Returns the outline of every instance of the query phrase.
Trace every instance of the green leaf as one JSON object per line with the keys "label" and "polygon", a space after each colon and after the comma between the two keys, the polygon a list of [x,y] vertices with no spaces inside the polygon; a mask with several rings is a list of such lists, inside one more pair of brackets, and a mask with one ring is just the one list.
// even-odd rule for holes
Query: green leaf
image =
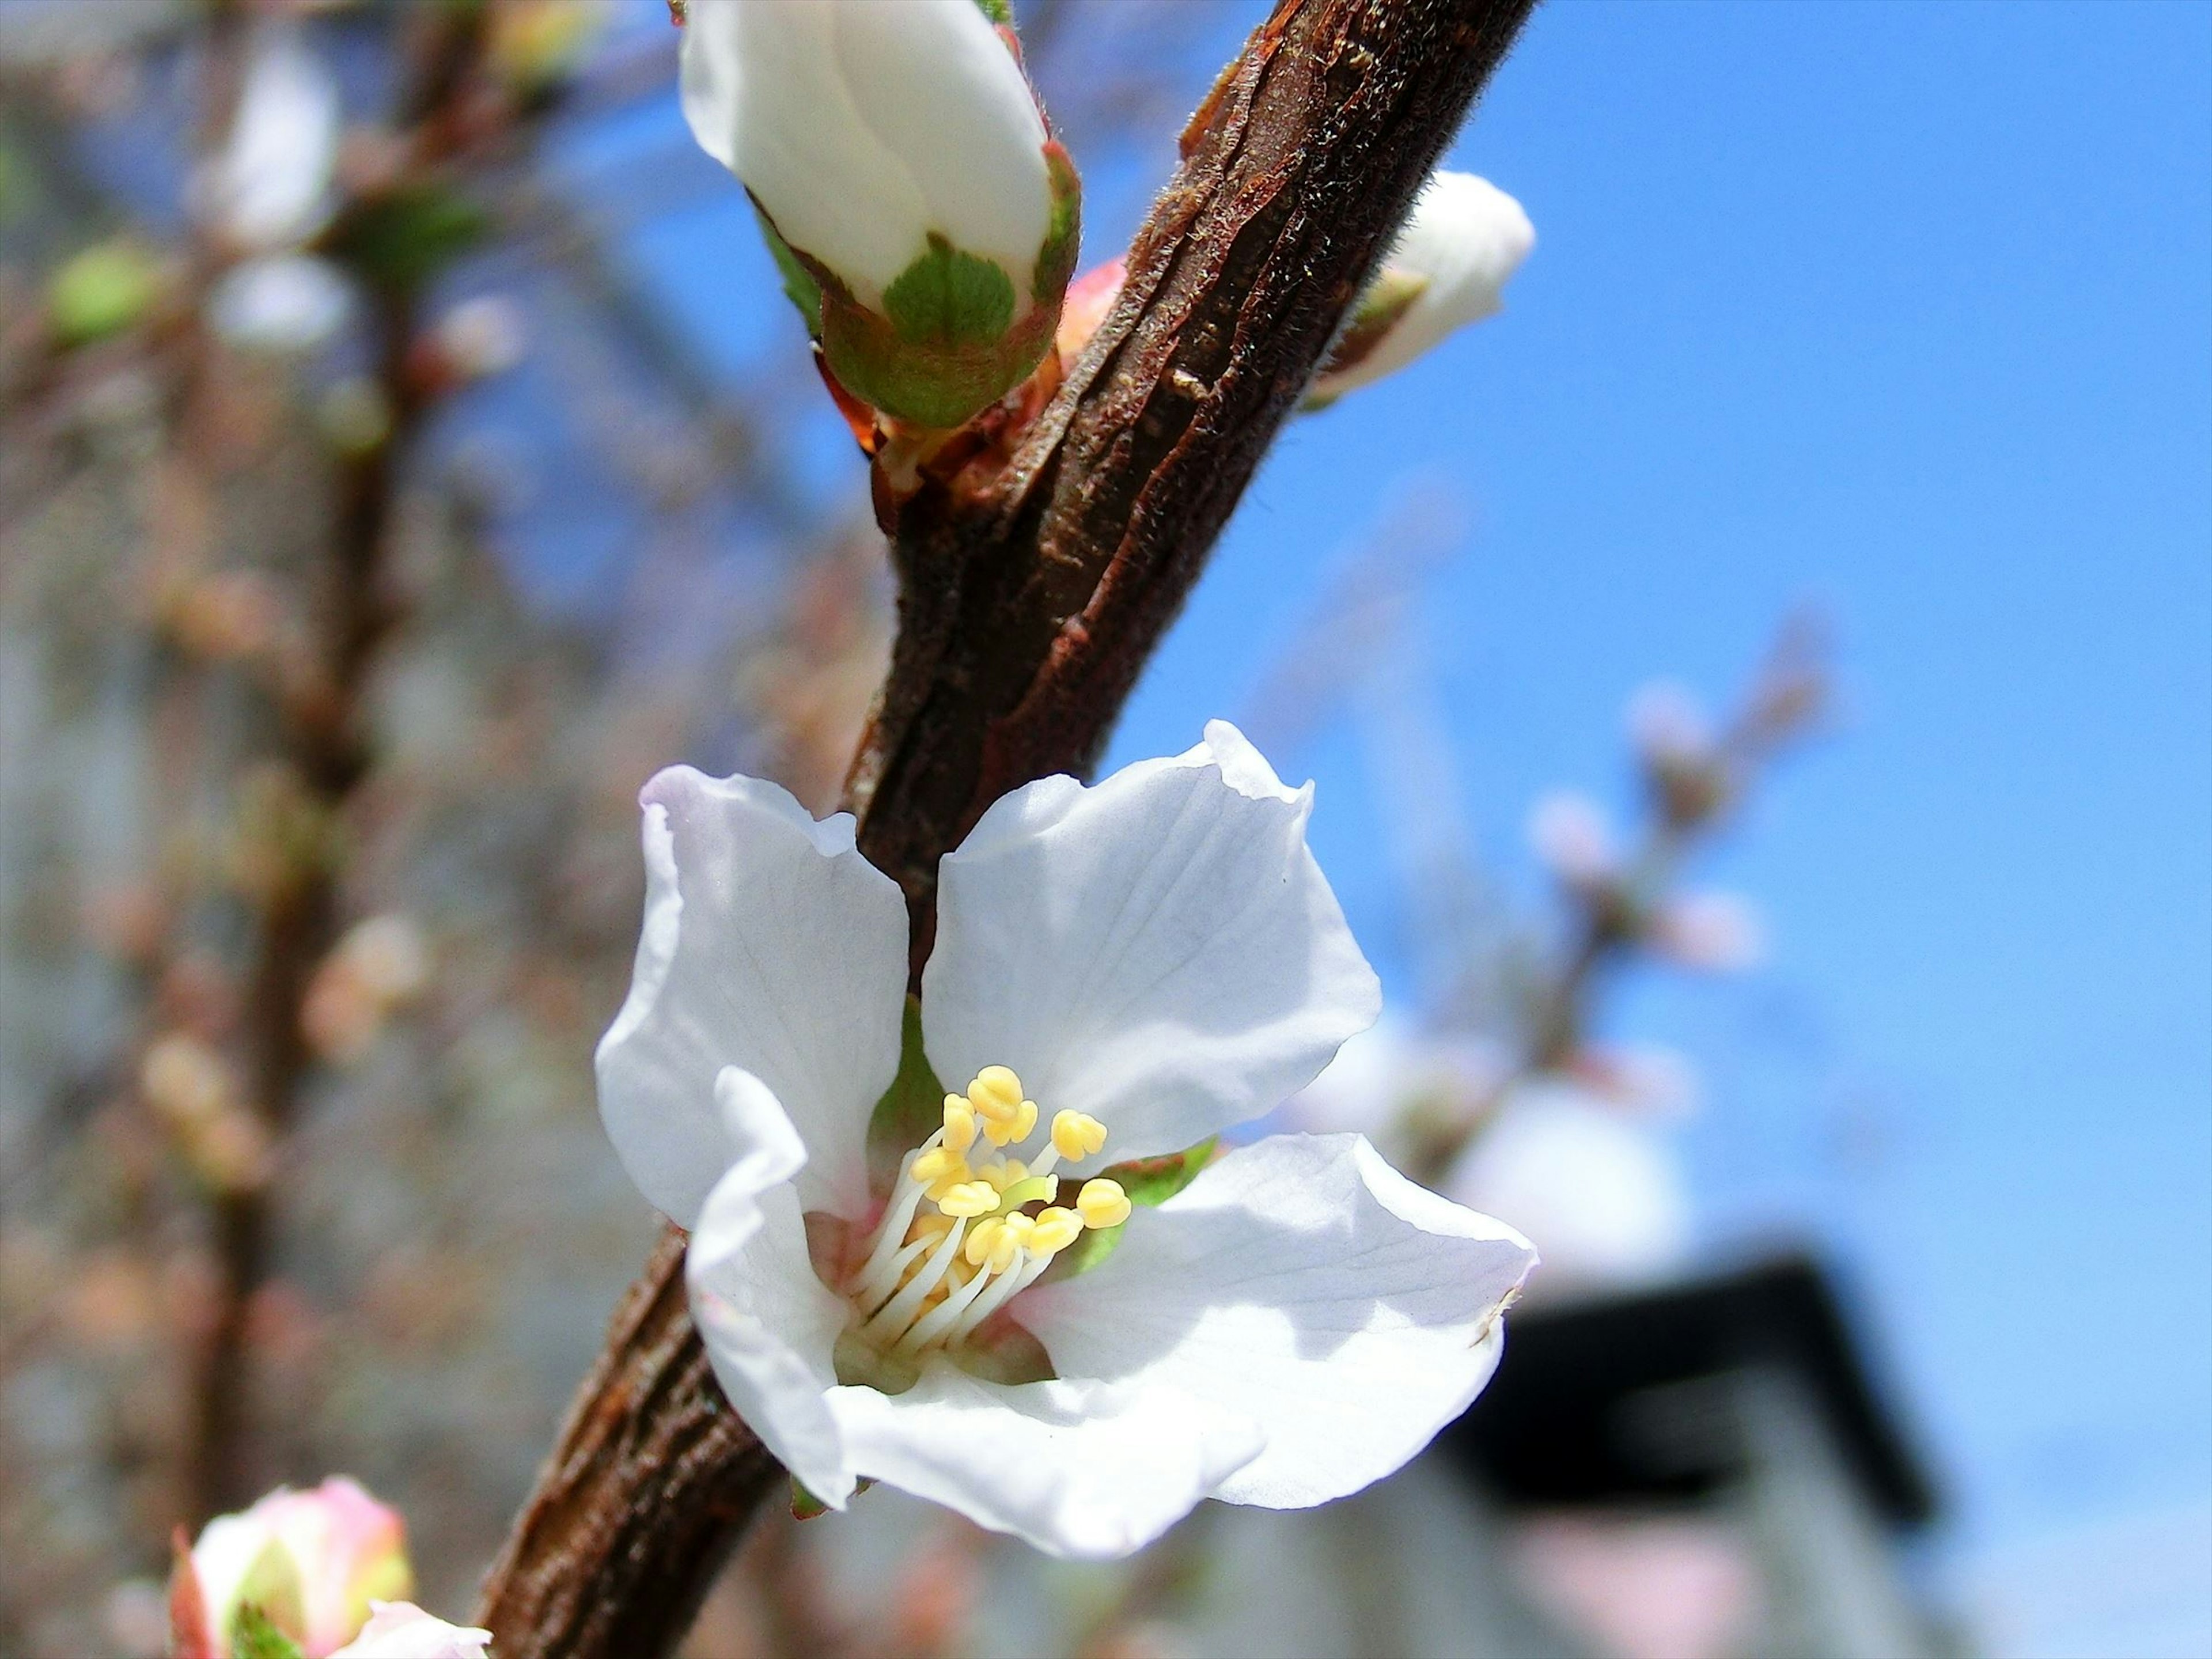
{"label": "green leaf", "polygon": [[872,1109],[866,1136],[870,1176],[879,1192],[895,1182],[902,1158],[942,1125],[945,1089],[931,1067],[924,1047],[920,1000],[910,995],[906,1001],[902,1021],[900,1065],[892,1083]]}
{"label": "green leaf", "polygon": [[1014,21],[1010,0],[975,0],[978,9],[994,27],[1012,27]]}
{"label": "green leaf", "polygon": [[488,227],[487,216],[476,205],[441,185],[431,184],[404,188],[362,205],[332,230],[330,252],[369,283],[391,292],[412,295],[422,289],[481,239]]}
{"label": "green leaf", "polygon": [[240,1607],[232,1624],[231,1659],[306,1659],[301,1646],[275,1624],[258,1605],[249,1603]]}
{"label": "green leaf", "polygon": [[798,258],[774,224],[756,202],[755,211],[760,229],[778,270],[784,292],[805,318],[811,337],[819,338],[823,325],[823,303],[820,285]]}
{"label": "green leaf", "polygon": [[1015,302],[1013,286],[1006,273],[994,263],[957,250],[940,234],[931,234],[928,251],[902,272],[884,292],[885,313],[901,339],[911,344],[986,345],[999,340],[1012,325]]}

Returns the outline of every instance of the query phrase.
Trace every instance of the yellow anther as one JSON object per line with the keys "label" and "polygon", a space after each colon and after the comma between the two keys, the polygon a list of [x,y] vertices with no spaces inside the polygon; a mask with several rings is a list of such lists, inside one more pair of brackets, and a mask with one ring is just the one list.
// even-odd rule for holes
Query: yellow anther
{"label": "yellow anther", "polygon": [[1005,1220],[994,1216],[977,1222],[965,1236],[962,1255],[969,1265],[980,1267],[990,1252],[999,1234],[1004,1231]]}
{"label": "yellow anther", "polygon": [[957,1217],[971,1218],[992,1213],[998,1207],[999,1197],[996,1189],[987,1181],[970,1181],[953,1184],[934,1200],[945,1213]]}
{"label": "yellow anther", "polygon": [[1085,1227],[1084,1218],[1075,1212],[1059,1206],[1042,1210],[1036,1218],[1028,1247],[1033,1254],[1049,1256],[1066,1248],[1079,1237]]}
{"label": "yellow anther", "polygon": [[977,1117],[970,1102],[964,1096],[947,1094],[944,1106],[944,1147],[957,1153],[965,1153],[973,1145],[977,1136]]}
{"label": "yellow anther", "polygon": [[1009,1119],[1016,1113],[1023,1099],[1023,1089],[1017,1074],[1004,1066],[988,1066],[978,1073],[969,1087],[968,1097],[976,1112],[987,1119]]}
{"label": "yellow anther", "polygon": [[921,1154],[915,1158],[910,1171],[913,1179],[926,1185],[936,1182],[947,1175],[953,1175],[962,1181],[969,1178],[967,1162],[962,1151],[941,1146]]}
{"label": "yellow anther", "polygon": [[1119,1225],[1130,1216],[1133,1206],[1119,1182],[1107,1178],[1097,1178],[1085,1182],[1078,1195],[1077,1207],[1085,1224],[1091,1228],[1102,1229]]}
{"label": "yellow anther", "polygon": [[1008,1115],[1001,1116],[984,1115],[980,1125],[981,1133],[996,1147],[1025,1140],[1035,1128],[1039,1110],[1034,1102],[1024,1100],[1017,1103]]}
{"label": "yellow anther", "polygon": [[1017,1255],[1030,1245],[1036,1224],[1028,1216],[1018,1213],[1006,1217],[993,1241],[988,1261],[988,1270],[994,1274],[1006,1273],[1011,1267]]}
{"label": "yellow anther", "polygon": [[907,1243],[918,1239],[938,1240],[952,1226],[953,1219],[937,1209],[919,1211],[908,1230]]}
{"label": "yellow anther", "polygon": [[981,1167],[975,1172],[977,1177],[989,1182],[995,1190],[1002,1194],[1009,1188],[1027,1178],[1029,1174],[1027,1165],[1021,1159],[1000,1158]]}
{"label": "yellow anther", "polygon": [[1073,1160],[1095,1154],[1104,1146],[1107,1138],[1106,1126],[1092,1116],[1072,1110],[1061,1110],[1052,1121],[1051,1141],[1062,1158]]}
{"label": "yellow anther", "polygon": [[1014,1122],[1013,1141],[1019,1142],[1026,1140],[1035,1130],[1039,1115],[1039,1109],[1035,1102],[1025,1099],[1020,1103]]}

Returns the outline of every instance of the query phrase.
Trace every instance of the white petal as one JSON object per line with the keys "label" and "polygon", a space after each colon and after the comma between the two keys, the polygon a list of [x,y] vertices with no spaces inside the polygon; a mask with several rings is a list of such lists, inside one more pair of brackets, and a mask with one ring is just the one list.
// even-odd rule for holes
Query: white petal
{"label": "white petal", "polygon": [[1089,1112],[1109,1127],[1105,1151],[1069,1169],[1089,1170],[1128,1158],[1179,1151],[1230,1125],[1268,1111],[1315,1078],[1345,1039],[1374,1021],[1380,989],[1304,838],[1311,790],[1288,791],[1234,726],[1214,721],[1202,744],[1180,757],[1133,764],[1090,789],[1065,776],[1044,779],[1000,799],[939,867],[939,933],[924,978],[924,1024],[930,1059],[948,1088],[961,1089],[986,1064],[1012,1066],[1048,1120],[1063,1108]]}
{"label": "white petal", "polygon": [[1492,1374],[1502,1346],[1501,1310],[1535,1261],[1529,1243],[1510,1228],[1427,1192],[1388,1167],[1363,1138],[1276,1136],[1227,1154],[1174,1199],[1130,1220],[1119,1249],[1091,1273],[1028,1291],[1015,1310],[1063,1376],[1170,1389],[1255,1420],[1267,1437],[1264,1452],[1219,1484],[1216,1497],[1273,1508],[1305,1507],[1354,1492],[1399,1468],[1463,1410]]}
{"label": "white petal", "polygon": [[307,44],[296,21],[269,19],[255,27],[235,116],[223,148],[198,185],[204,210],[216,219],[228,234],[250,247],[272,250],[296,243],[313,233],[331,210],[331,185],[339,144],[342,112],[337,82],[328,65]]}
{"label": "white petal", "polygon": [[355,1640],[331,1653],[331,1659],[484,1659],[491,1632],[480,1628],[457,1626],[436,1618],[410,1602],[372,1602],[372,1615]]}
{"label": "white petal", "polygon": [[281,353],[307,350],[326,340],[344,322],[353,303],[353,290],[342,275],[328,262],[307,255],[289,254],[242,262],[219,278],[209,297],[209,319],[218,333],[236,346]]}
{"label": "white petal", "polygon": [[1385,268],[1426,279],[1427,286],[1398,322],[1366,356],[1347,368],[1329,374],[1316,386],[1316,393],[1331,398],[1371,383],[1405,367],[1460,328],[1494,315],[1503,307],[1503,289],[1534,246],[1536,234],[1519,201],[1474,174],[1441,170],[1431,176],[1385,262]]}
{"label": "white petal", "polygon": [[817,1276],[811,1263],[798,1194],[791,1181],[807,1160],[798,1134],[774,1097],[756,1077],[731,1066],[718,1079],[716,1095],[729,1139],[742,1151],[706,1200],[689,1249],[686,1270],[693,1316],[718,1378],[740,1416],[811,1492],[834,1506],[842,1506],[855,1486],[850,1460],[824,1397],[836,1384],[833,1351],[850,1310]]}
{"label": "white petal", "polygon": [[1014,283],[1018,316],[1029,298],[1030,273],[1052,222],[1043,121],[1019,66],[972,0],[693,0],[681,52],[684,111],[701,146],[738,175],[790,243],[836,271],[863,305],[879,309],[883,289],[925,252],[933,231],[966,252],[999,262]]}
{"label": "white petal", "polygon": [[908,1393],[890,1397],[868,1389],[842,1388],[831,1401],[862,1473],[955,1510],[990,1530],[1011,1534],[1053,1555],[1089,1559],[1125,1556],[1156,1538],[1259,1449],[1252,1428],[1162,1389],[1129,1389],[1059,1380],[1009,1387],[983,1382],[940,1361]]}
{"label": "white petal", "polygon": [[867,1116],[896,1073],[906,974],[907,913],[897,887],[854,850],[852,818],[842,814],[817,823],[782,788],[742,776],[717,781],[683,766],[659,773],[641,792],[648,896],[631,992],[597,1053],[601,1115],[624,1166],[651,1202],[687,1227],[734,1154],[714,1105],[716,1074],[732,1064],[755,1073],[775,1095],[808,1148],[798,1182],[802,1206],[854,1217],[866,1208],[864,1140]]}

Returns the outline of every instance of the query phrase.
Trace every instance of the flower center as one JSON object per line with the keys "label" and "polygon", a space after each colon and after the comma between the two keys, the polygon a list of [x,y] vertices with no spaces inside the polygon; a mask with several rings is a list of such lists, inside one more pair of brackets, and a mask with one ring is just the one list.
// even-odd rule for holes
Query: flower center
{"label": "flower center", "polygon": [[[1116,1226],[1130,1214],[1131,1202],[1117,1182],[1100,1177],[1083,1183],[1071,1206],[1057,1203],[1061,1182],[1052,1173],[1061,1160],[1090,1157],[1105,1146],[1107,1127],[1088,1115],[1063,1109],[1052,1119],[1046,1146],[1028,1161],[1012,1154],[1036,1132],[1040,1111],[1012,1070],[994,1065],[979,1072],[964,1093],[945,1096],[942,1126],[903,1159],[892,1194],[863,1263],[842,1285],[855,1310],[848,1334],[880,1357],[912,1364],[931,1351],[956,1349],[1011,1299],[1042,1275],[1054,1258],[1086,1230]],[[979,1164],[979,1141],[994,1155]]]}

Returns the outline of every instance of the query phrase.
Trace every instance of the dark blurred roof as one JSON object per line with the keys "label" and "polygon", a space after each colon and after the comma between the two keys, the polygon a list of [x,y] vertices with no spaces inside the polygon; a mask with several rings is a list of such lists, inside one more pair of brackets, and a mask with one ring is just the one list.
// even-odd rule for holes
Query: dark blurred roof
{"label": "dark blurred roof", "polygon": [[1893,1522],[1915,1525],[1932,1518],[1936,1502],[1925,1471],[1876,1392],[1826,1272],[1814,1261],[1792,1255],[1728,1273],[1555,1309],[1531,1308],[1510,1314],[1505,1358],[1492,1384],[1438,1443],[1508,1502],[1548,1504],[1609,1503],[1693,1496],[1711,1489],[1733,1473],[1725,1438],[1656,1433],[1650,1404],[1671,1388],[1753,1368],[1792,1376],[1820,1413],[1877,1511]]}

